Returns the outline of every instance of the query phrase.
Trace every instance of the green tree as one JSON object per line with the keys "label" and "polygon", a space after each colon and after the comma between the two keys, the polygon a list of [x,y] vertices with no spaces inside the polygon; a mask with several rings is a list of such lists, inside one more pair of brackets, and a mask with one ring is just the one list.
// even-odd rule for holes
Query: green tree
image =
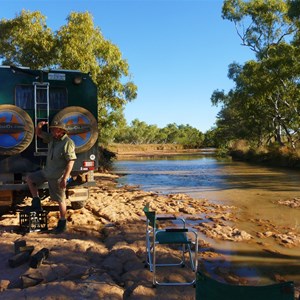
{"label": "green tree", "polygon": [[137,94],[137,87],[130,79],[129,66],[117,46],[106,40],[103,36],[99,28],[94,26],[93,19],[90,13],[80,13],[72,12],[67,18],[67,24],[62,26],[57,32],[53,33],[46,25],[44,16],[39,12],[31,12],[23,10],[15,19],[9,20],[2,19],[0,22],[0,56],[3,60],[3,64],[9,64],[26,66],[32,68],[51,68],[76,69],[90,74],[98,88],[99,126],[101,138],[103,142],[113,138],[111,134],[116,131],[111,128],[116,128],[123,119],[123,109],[126,104],[136,98]]}
{"label": "green tree", "polygon": [[136,119],[132,121],[130,126],[124,126],[123,130],[118,133],[115,137],[115,142],[120,143],[145,144],[164,144],[168,143],[179,144],[183,145],[186,148],[197,148],[201,147],[204,140],[204,134],[196,129],[188,125],[181,125],[177,126],[175,123],[169,124],[165,127],[161,129],[154,125],[149,125],[142,121]]}
{"label": "green tree", "polygon": [[166,144],[166,143],[168,136],[165,130],[165,128],[159,128],[156,136],[156,143],[161,144]]}
{"label": "green tree", "polygon": [[300,99],[298,84],[299,80],[299,50],[290,42],[297,33],[295,25],[288,16],[288,6],[286,2],[281,0],[272,0],[268,1],[258,0],[253,1],[225,0],[223,7],[223,18],[233,21],[244,46],[248,47],[255,52],[257,60],[248,61],[242,66],[234,63],[229,66],[229,78],[235,82],[235,86],[227,95],[222,91],[215,91],[211,98],[213,104],[223,104],[217,125],[220,126],[221,132],[226,133],[222,136],[241,138],[246,135],[248,139],[253,139],[260,143],[274,139],[279,143],[283,143],[283,136],[287,138],[291,146],[294,146],[298,136]]}
{"label": "green tree", "polygon": [[204,140],[202,146],[204,147],[208,147],[219,148],[217,147],[221,146],[218,142],[217,135],[216,137],[218,128],[216,127],[214,127],[205,132],[204,136]]}
{"label": "green tree", "polygon": [[49,67],[53,65],[56,61],[56,39],[54,33],[46,26],[46,18],[39,12],[29,12],[24,10],[15,18],[11,20],[1,19],[0,24],[0,57],[3,65],[13,65],[28,66],[34,69]]}
{"label": "green tree", "polygon": [[298,0],[292,0],[288,1],[289,6],[288,15],[290,19],[296,26],[298,30],[297,30],[294,41],[294,45],[298,47],[300,46],[300,1]]}
{"label": "green tree", "polygon": [[125,117],[124,118],[123,108],[119,108],[121,109],[112,110],[111,113],[106,116],[102,116],[102,120],[99,122],[101,125],[100,129],[102,142],[103,145],[106,146],[110,143],[114,142],[116,136],[120,136],[125,133],[127,128],[128,128]]}
{"label": "green tree", "polygon": [[126,129],[126,133],[123,135],[123,139],[120,139],[120,137],[117,137],[116,141],[120,141],[128,143],[137,144],[148,144],[155,143],[156,141],[156,137],[159,131],[158,127],[155,125],[149,125],[142,121],[137,120],[139,119],[135,119],[131,122],[131,126],[130,126]]}
{"label": "green tree", "polygon": [[178,127],[176,123],[171,123],[169,124],[161,130],[163,135],[166,137],[164,143],[176,143],[176,139],[178,135]]}
{"label": "green tree", "polygon": [[185,148],[193,149],[191,148],[199,148],[201,147],[204,140],[204,134],[195,128],[189,125],[179,125],[178,128],[178,135],[176,138],[176,143],[183,145],[184,145]]}
{"label": "green tree", "polygon": [[300,1],[298,0],[289,0],[288,3],[289,8],[288,11],[288,15],[292,22],[293,21],[296,25],[299,29],[300,23],[300,18],[299,20],[300,14]]}
{"label": "green tree", "polygon": [[272,48],[287,39],[296,32],[295,24],[291,20],[288,15],[289,6],[285,0],[251,0],[247,1],[237,0],[225,0],[223,4],[222,13],[222,18],[231,21],[235,24],[236,31],[242,42],[242,45],[248,47],[256,53],[258,59],[260,60],[267,56]]}

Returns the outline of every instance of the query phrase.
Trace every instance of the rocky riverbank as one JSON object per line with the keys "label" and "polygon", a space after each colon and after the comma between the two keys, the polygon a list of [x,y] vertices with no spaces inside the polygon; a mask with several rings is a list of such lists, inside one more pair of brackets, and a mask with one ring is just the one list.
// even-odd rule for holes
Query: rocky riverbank
{"label": "rocky riverbank", "polygon": [[[19,214],[25,206],[30,204],[30,197],[18,206],[16,213],[9,213],[0,217],[0,254],[0,294],[3,299],[114,299],[182,299],[182,295],[187,299],[195,299],[195,290],[192,286],[186,287],[152,287],[152,273],[144,266],[145,254],[145,220],[142,209],[146,203],[150,203],[150,207],[159,213],[181,215],[188,219],[188,225],[198,230],[200,237],[200,247],[199,268],[207,271],[207,266],[223,281],[236,284],[247,284],[251,283],[246,276],[238,275],[232,267],[220,267],[217,262],[225,260],[223,255],[215,251],[209,240],[257,243],[255,236],[236,227],[235,222],[239,216],[235,208],[211,203],[204,199],[193,199],[186,195],[179,194],[163,196],[153,192],[145,192],[134,186],[116,187],[115,175],[98,173],[95,177],[97,184],[91,191],[89,199],[84,208],[73,210],[69,206],[68,215],[68,231],[57,236],[46,232],[33,232],[22,235],[19,231]],[[49,255],[38,268],[30,268],[28,262],[13,268],[7,263],[14,255],[14,242],[24,240],[27,246],[34,246],[33,255],[43,248],[49,249]],[[253,220],[261,223],[261,231],[255,234],[261,239],[272,238],[285,247],[299,247],[300,243],[299,233],[291,228],[281,230],[262,220]],[[58,215],[57,205],[46,198],[43,202],[44,209],[48,211],[49,228],[55,227]],[[190,268],[180,268],[177,275],[171,274],[174,280],[190,277]],[[289,280],[287,275],[279,271],[269,275],[275,281]],[[273,250],[265,243],[265,252],[267,256],[281,255]],[[298,297],[300,283],[296,282],[296,297]],[[168,272],[160,275],[169,276]],[[296,205],[293,209],[299,209]]]}

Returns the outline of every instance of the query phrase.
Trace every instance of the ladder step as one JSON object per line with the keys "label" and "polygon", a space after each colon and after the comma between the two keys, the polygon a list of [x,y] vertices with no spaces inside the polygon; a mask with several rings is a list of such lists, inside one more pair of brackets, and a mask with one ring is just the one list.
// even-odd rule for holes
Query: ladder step
{"label": "ladder step", "polygon": [[34,152],[34,156],[47,156],[47,153],[49,152]]}
{"label": "ladder step", "polygon": [[37,89],[47,89],[47,86],[36,86]]}

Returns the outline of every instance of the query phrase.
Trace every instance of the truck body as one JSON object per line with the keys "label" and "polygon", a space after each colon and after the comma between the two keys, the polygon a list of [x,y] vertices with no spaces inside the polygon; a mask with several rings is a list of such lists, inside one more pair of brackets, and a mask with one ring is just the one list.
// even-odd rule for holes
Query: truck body
{"label": "truck body", "polygon": [[35,128],[38,122],[43,121],[49,122],[42,130],[49,131],[52,120],[64,122],[68,130],[69,137],[74,141],[77,158],[70,179],[71,187],[81,186],[85,188],[94,184],[93,172],[98,166],[98,122],[97,87],[88,74],[77,71],[67,70],[32,70],[28,68],[20,68],[8,66],[0,66],[0,194],[9,194],[8,191],[29,190],[25,180],[27,173],[41,169],[45,166],[48,147],[35,134]]}

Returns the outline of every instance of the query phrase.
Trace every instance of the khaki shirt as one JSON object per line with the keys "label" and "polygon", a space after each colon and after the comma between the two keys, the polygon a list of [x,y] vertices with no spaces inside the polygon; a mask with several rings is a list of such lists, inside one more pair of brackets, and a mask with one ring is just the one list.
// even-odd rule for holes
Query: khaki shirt
{"label": "khaki shirt", "polygon": [[42,135],[43,141],[48,144],[48,150],[46,164],[44,171],[47,179],[59,179],[64,173],[65,169],[67,165],[70,160],[74,160],[77,158],[75,152],[75,145],[73,141],[65,134],[60,140],[54,139],[50,133],[43,132]]}

